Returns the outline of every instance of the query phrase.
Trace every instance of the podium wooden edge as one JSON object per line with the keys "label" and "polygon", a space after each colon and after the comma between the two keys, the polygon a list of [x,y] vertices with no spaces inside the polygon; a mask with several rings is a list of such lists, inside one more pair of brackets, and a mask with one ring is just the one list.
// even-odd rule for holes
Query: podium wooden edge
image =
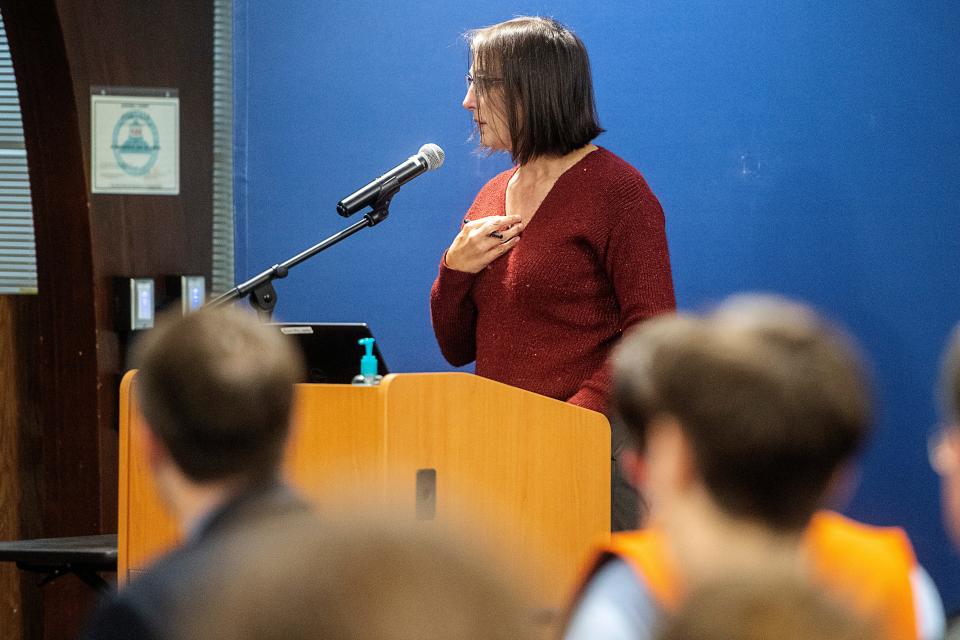
{"label": "podium wooden edge", "polygon": [[391,385],[398,381],[416,377],[452,377],[470,379],[476,386],[487,386],[493,388],[508,389],[514,393],[534,399],[538,402],[553,403],[565,406],[569,409],[586,412],[590,419],[603,424],[607,429],[611,429],[608,417],[603,413],[540,394],[468,372],[455,371],[451,372],[408,372],[385,375],[380,385],[383,394],[389,393]]}
{"label": "podium wooden edge", "polygon": [[118,581],[122,583],[126,581],[128,572],[129,543],[130,479],[131,450],[130,433],[133,423],[131,414],[133,386],[133,381],[136,375],[137,370],[130,370],[124,374],[120,386],[119,433],[118,490],[118,562],[117,571]]}

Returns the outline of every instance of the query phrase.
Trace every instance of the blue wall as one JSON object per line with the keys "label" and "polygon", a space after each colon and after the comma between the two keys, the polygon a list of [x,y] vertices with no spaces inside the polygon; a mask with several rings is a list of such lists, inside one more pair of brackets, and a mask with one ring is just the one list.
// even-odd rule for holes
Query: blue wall
{"label": "blue wall", "polygon": [[870,522],[905,524],[950,609],[960,606],[960,563],[941,530],[936,479],[925,461],[925,438],[936,419],[932,394],[939,351],[952,323],[960,318],[960,73],[960,4],[947,1],[906,3],[880,0],[840,3],[745,1],[549,2],[419,3],[283,1],[279,3],[236,1],[237,277],[247,277],[344,227],[333,206],[345,194],[415,152],[423,142],[438,142],[448,154],[445,167],[406,185],[394,201],[390,218],[298,268],[279,286],[279,319],[370,322],[392,369],[402,371],[446,370],[429,325],[428,298],[437,263],[478,187],[508,162],[476,154],[467,113],[460,108],[468,59],[461,32],[523,13],[553,15],[579,32],[591,53],[602,123],[609,131],[598,140],[642,170],[665,208],[679,304],[698,309],[734,291],[773,290],[810,301],[852,328],[875,364],[880,409],[876,436],[863,461],[862,482],[847,512]]}

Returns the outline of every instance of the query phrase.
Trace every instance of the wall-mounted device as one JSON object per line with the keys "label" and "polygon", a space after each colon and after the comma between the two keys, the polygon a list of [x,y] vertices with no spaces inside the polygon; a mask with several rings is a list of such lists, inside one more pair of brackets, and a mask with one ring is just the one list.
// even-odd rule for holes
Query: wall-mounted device
{"label": "wall-mounted device", "polygon": [[206,300],[205,277],[200,275],[178,275],[176,276],[167,276],[165,281],[166,289],[166,298],[171,302],[178,299],[183,315],[193,312],[202,307]]}
{"label": "wall-mounted device", "polygon": [[116,316],[117,330],[123,332],[135,331],[152,328],[155,320],[155,286],[153,278],[121,278],[115,278],[114,289],[114,307]]}

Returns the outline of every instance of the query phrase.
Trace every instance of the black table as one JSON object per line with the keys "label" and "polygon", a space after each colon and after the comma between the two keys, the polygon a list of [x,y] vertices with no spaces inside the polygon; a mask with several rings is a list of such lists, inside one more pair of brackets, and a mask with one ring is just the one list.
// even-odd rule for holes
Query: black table
{"label": "black table", "polygon": [[61,576],[72,573],[84,582],[100,592],[109,590],[109,584],[100,576],[98,572],[115,572],[117,567],[117,534],[99,535],[8,541],[0,541],[0,561],[15,562],[17,567],[22,570],[43,574],[40,584],[45,584]]}

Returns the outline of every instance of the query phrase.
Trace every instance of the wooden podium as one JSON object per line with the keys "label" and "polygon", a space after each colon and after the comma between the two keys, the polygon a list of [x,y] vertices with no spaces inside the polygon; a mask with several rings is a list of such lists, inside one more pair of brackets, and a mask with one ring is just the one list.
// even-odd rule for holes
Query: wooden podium
{"label": "wooden podium", "polygon": [[[318,504],[321,514],[341,496],[357,496],[359,487],[373,505],[388,503],[392,511],[470,531],[494,546],[502,558],[514,567],[529,567],[529,577],[543,605],[560,605],[570,592],[577,570],[590,548],[610,532],[610,431],[606,418],[600,414],[466,373],[388,374],[379,386],[297,384],[293,430],[284,468],[289,481]],[[118,547],[118,575],[124,580],[177,542],[177,527],[159,503],[143,454],[141,418],[134,401],[135,370],[127,373],[121,384]]]}

